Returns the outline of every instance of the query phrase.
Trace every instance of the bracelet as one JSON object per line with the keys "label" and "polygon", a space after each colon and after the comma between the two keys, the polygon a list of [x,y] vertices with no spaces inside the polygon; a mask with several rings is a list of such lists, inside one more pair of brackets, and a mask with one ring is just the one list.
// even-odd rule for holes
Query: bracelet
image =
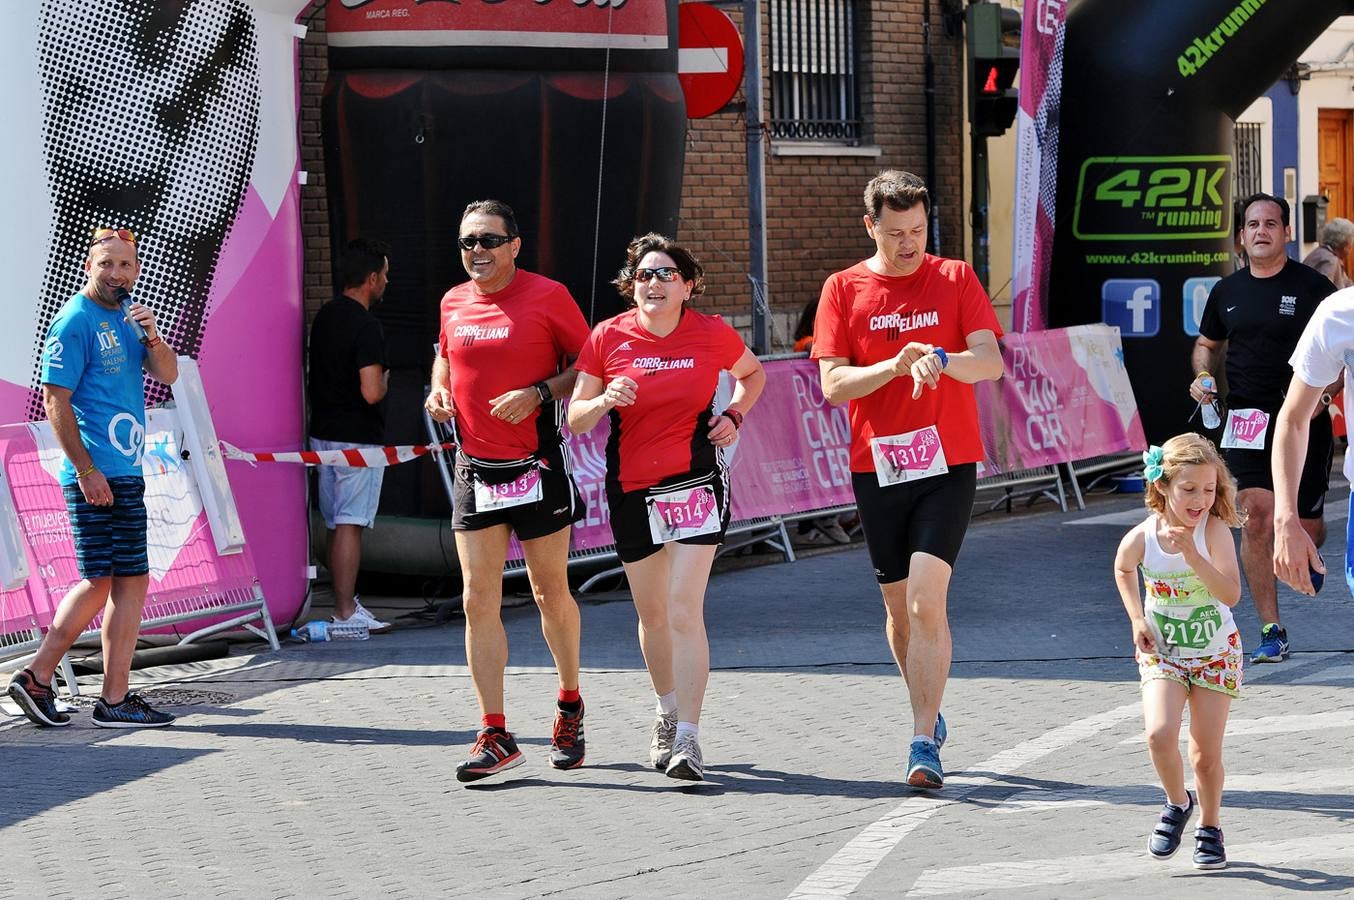
{"label": "bracelet", "polygon": [[145,345],[148,350],[152,349],[163,342],[162,340],[158,335],[148,340]]}
{"label": "bracelet", "polygon": [[728,418],[734,425],[736,431],[741,429],[744,419],[744,415],[736,409],[730,408],[723,411],[721,415]]}
{"label": "bracelet", "polygon": [[77,480],[83,479],[92,473],[96,468],[96,464],[92,462],[89,466],[83,470],[76,473]]}
{"label": "bracelet", "polygon": [[937,347],[932,351],[938,358],[940,360],[942,369],[945,369],[948,365],[948,356],[946,352],[943,348]]}

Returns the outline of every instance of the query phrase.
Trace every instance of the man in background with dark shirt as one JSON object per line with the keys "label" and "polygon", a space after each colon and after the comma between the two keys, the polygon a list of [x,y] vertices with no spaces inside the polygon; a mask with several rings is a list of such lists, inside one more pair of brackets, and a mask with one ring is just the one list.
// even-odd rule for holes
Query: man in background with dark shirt
{"label": "man in background with dark shirt", "polygon": [[[1230,470],[1237,482],[1239,504],[1247,516],[1241,539],[1241,562],[1262,629],[1260,642],[1249,659],[1253,663],[1278,663],[1289,656],[1289,638],[1281,623],[1273,565],[1274,486],[1271,469],[1274,426],[1293,372],[1288,362],[1306,325],[1323,299],[1335,290],[1334,285],[1317,271],[1286,256],[1286,243],[1290,212],[1285,199],[1261,193],[1244,200],[1242,238],[1249,265],[1220,280],[1209,295],[1191,360],[1195,377],[1188,390],[1196,402],[1214,397],[1202,381],[1211,371],[1216,379],[1224,360],[1227,386],[1225,423],[1220,443]],[[1331,421],[1326,409],[1331,400],[1327,393],[1310,420],[1307,452],[1300,483],[1298,508],[1301,524],[1318,548],[1325,538],[1323,511],[1333,452]]]}
{"label": "man in background with dark shirt", "polygon": [[[344,293],[322,306],[311,327],[309,349],[310,445],[315,451],[381,446],[384,439],[384,407],[389,375],[382,327],[370,310],[381,301],[388,283],[389,247],[383,242],[358,238],[348,244],[341,263]],[[362,529],[373,527],[383,475],[383,468],[320,466],[318,472],[320,510],[328,531],[329,564],[335,598],[335,622],[365,623],[373,634],[388,631],[392,626],[367,612],[354,592],[360,564]]]}

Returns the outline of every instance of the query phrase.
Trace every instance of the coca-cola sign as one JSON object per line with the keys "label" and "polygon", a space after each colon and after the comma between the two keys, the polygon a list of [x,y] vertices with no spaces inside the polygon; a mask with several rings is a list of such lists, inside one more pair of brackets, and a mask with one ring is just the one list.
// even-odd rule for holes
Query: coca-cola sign
{"label": "coca-cola sign", "polygon": [[668,46],[667,0],[342,0],[338,6],[329,6],[327,26],[331,45],[342,47],[381,46],[494,46],[611,48],[639,50],[663,49]]}

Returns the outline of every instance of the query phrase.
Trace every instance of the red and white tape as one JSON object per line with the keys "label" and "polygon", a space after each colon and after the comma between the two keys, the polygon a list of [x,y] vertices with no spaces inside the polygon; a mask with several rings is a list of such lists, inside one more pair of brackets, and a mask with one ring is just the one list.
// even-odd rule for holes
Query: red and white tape
{"label": "red and white tape", "polygon": [[315,451],[311,450],[271,453],[265,452],[253,453],[242,450],[224,441],[220,441],[226,458],[251,463],[272,462],[302,464],[310,466],[363,467],[384,467],[410,461],[423,455],[454,450],[456,445],[450,442],[438,444],[393,446]]}

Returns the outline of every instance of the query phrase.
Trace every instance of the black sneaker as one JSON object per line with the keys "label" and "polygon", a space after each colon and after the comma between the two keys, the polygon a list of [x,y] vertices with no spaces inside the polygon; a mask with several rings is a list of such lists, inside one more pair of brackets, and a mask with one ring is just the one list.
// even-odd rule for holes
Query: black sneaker
{"label": "black sneaker", "polygon": [[176,719],[175,715],[154,709],[141,697],[137,694],[129,692],[120,703],[110,704],[102,697],[96,702],[92,715],[93,724],[100,727],[133,729],[163,727],[172,724]]}
{"label": "black sneaker", "polygon": [[1200,826],[1196,829],[1194,834],[1196,843],[1193,858],[1193,868],[1204,870],[1217,870],[1225,868],[1227,863],[1222,832],[1221,828]]}
{"label": "black sneaker", "polygon": [[64,726],[70,724],[70,714],[57,710],[55,690],[49,685],[45,686],[39,683],[31,671],[25,668],[12,677],[7,690],[8,695],[19,705],[26,717],[36,724],[43,726]]}
{"label": "black sneaker", "polygon": [[583,724],[584,707],[580,699],[577,711],[570,711],[558,706],[552,730],[550,765],[557,769],[572,769],[582,765],[585,757],[585,744]]}
{"label": "black sneaker", "polygon": [[470,782],[494,775],[520,765],[525,760],[511,734],[503,730],[495,728],[486,728],[480,731],[469,758],[456,767],[456,776],[459,782]]}
{"label": "black sneaker", "polygon": [[1170,859],[1177,851],[1182,839],[1184,830],[1195,809],[1197,797],[1191,792],[1186,792],[1189,802],[1187,807],[1183,808],[1167,803],[1163,808],[1160,819],[1149,839],[1148,854],[1157,859]]}

